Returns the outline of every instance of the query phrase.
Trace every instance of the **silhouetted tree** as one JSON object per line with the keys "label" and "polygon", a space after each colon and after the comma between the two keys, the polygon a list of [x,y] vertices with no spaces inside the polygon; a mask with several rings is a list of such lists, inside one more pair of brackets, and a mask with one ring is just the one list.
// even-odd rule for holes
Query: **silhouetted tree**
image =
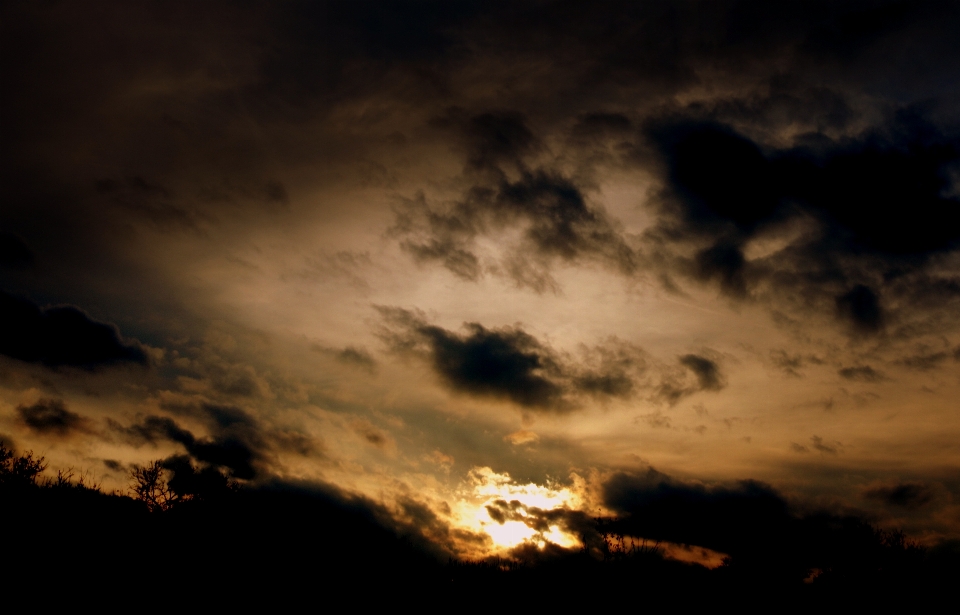
{"label": "silhouetted tree", "polygon": [[131,472],[132,483],[130,489],[135,499],[144,502],[152,512],[168,510],[176,501],[176,496],[170,489],[165,478],[162,461],[156,460],[144,466],[134,466]]}
{"label": "silhouetted tree", "polygon": [[171,457],[160,462],[165,471],[173,473],[167,481],[168,487],[174,497],[174,502],[196,502],[218,500],[236,492],[239,486],[218,468],[208,465],[198,467],[186,456],[181,455]]}
{"label": "silhouetted tree", "polygon": [[189,502],[199,503],[222,499],[238,490],[238,484],[214,466],[196,467],[187,456],[175,456],[162,460],[155,460],[144,466],[134,466],[131,472],[132,483],[130,490],[134,498],[145,503],[151,511],[166,511],[177,505]]}
{"label": "silhouetted tree", "polygon": [[37,486],[40,474],[46,469],[47,465],[43,456],[35,457],[32,451],[28,451],[16,457],[13,452],[0,443],[0,485],[7,488],[21,488]]}

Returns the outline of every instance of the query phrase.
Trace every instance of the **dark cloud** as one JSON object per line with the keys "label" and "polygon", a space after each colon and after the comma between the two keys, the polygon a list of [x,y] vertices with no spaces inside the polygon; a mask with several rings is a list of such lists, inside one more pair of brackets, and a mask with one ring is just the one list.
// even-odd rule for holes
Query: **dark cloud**
{"label": "dark cloud", "polygon": [[718,365],[715,361],[695,354],[687,354],[679,358],[680,363],[687,367],[696,375],[701,390],[721,390],[725,384]]}
{"label": "dark cloud", "polygon": [[[832,513],[790,500],[770,486],[756,481],[710,484],[681,481],[649,468],[645,471],[613,474],[603,485],[602,494],[605,505],[617,515],[604,526],[610,533],[704,547],[729,555],[725,569],[747,573],[752,584],[766,578],[790,579],[799,586],[815,567],[839,579],[860,578],[879,567],[880,560],[863,552],[864,547],[874,554],[890,547],[887,562],[894,567],[894,557],[905,552],[902,533],[878,531],[858,516]],[[925,489],[898,489],[901,485],[868,490],[868,497],[885,500],[893,492],[908,502],[923,501]]]}
{"label": "dark cloud", "polygon": [[[728,295],[744,299],[773,278],[781,291],[818,289],[815,310],[834,310],[829,303],[863,284],[885,301],[891,263],[916,271],[925,257],[957,245],[949,172],[957,157],[946,84],[952,83],[957,8],[935,3],[833,6],[828,3],[717,2],[671,5],[612,2],[599,9],[551,2],[547,21],[541,3],[394,4],[376,9],[321,4],[211,5],[190,19],[176,10],[156,21],[137,2],[105,20],[66,5],[7,8],[8,80],[2,103],[8,117],[3,156],[10,166],[1,219],[38,254],[57,252],[61,268],[125,257],[117,248],[132,226],[197,232],[235,218],[240,200],[276,207],[296,196],[280,175],[276,151],[307,166],[335,151],[353,163],[391,138],[431,122],[460,149],[465,190],[451,207],[435,205],[399,214],[395,233],[414,260],[440,264],[465,280],[475,280],[494,270],[542,293],[557,288],[549,273],[555,263],[594,262],[631,276],[650,265],[641,256],[664,245],[640,246],[611,220],[592,193],[594,173],[579,146],[555,151],[558,133],[582,139],[618,138],[623,157],[650,163],[647,141],[663,164],[662,239],[693,241],[695,257],[681,269],[693,278],[717,283]],[[821,225],[822,234],[767,263],[751,263],[744,242],[805,215]],[[523,237],[500,262],[489,264],[474,240],[519,225]],[[326,121],[347,108],[391,110],[343,123]],[[97,162],[75,163],[93,139],[102,144]],[[873,211],[903,211],[909,200],[911,216],[876,215]],[[112,123],[103,120],[104,109],[123,109]],[[880,265],[848,261],[880,255]],[[852,321],[877,331],[870,317]],[[856,310],[839,309],[837,315],[849,321]],[[337,141],[341,128],[350,133],[348,145]],[[914,103],[934,100],[922,114]],[[48,224],[27,224],[34,214]],[[897,118],[877,119],[888,108]],[[924,285],[911,284],[911,297]]]}
{"label": "dark cloud", "polygon": [[631,535],[705,547],[736,556],[746,552],[774,550],[785,547],[784,540],[793,533],[794,519],[785,500],[770,486],[754,481],[745,481],[729,486],[712,486],[682,483],[651,469],[642,474],[617,473],[603,485],[604,503],[620,516],[619,529]]}
{"label": "dark cloud", "polygon": [[787,375],[795,377],[802,377],[803,375],[800,368],[806,364],[811,364],[818,365],[823,364],[823,360],[816,356],[810,355],[804,356],[800,354],[792,354],[783,349],[779,349],[770,351],[770,358],[773,364]]}
{"label": "dark cloud", "polygon": [[162,401],[160,407],[164,410],[174,414],[200,420],[213,429],[227,429],[231,428],[246,429],[252,429],[259,426],[259,421],[248,412],[239,407],[199,400],[191,400],[187,401]]}
{"label": "dark cloud", "polygon": [[439,262],[458,277],[468,281],[476,281],[481,277],[482,271],[479,258],[471,252],[461,247],[452,240],[445,240],[431,239],[426,243],[417,243],[409,241],[403,242],[402,247],[410,253],[418,263],[428,262],[432,261]]}
{"label": "dark cloud", "polygon": [[117,460],[111,459],[105,459],[101,461],[105,467],[114,472],[125,473],[127,469],[124,464]]}
{"label": "dark cloud", "polygon": [[525,508],[519,501],[513,500],[509,503],[501,499],[493,502],[485,507],[490,518],[502,525],[509,520],[522,516],[519,511]]}
{"label": "dark cloud", "polygon": [[455,135],[461,139],[468,156],[468,165],[477,170],[490,170],[499,173],[502,165],[522,165],[523,157],[538,147],[538,142],[522,114],[515,112],[488,112],[471,116],[464,109],[455,108],[447,111],[445,115],[432,120],[434,126],[453,130]]}
{"label": "dark cloud", "polygon": [[331,357],[342,364],[362,368],[372,373],[376,371],[377,363],[376,359],[372,356],[368,350],[360,346],[354,346],[352,345],[340,348],[326,346],[318,344],[315,344],[310,347],[316,351],[322,353]]}
{"label": "dark cloud", "polygon": [[201,411],[218,427],[224,429],[236,426],[240,426],[248,428],[257,426],[257,421],[247,412],[238,407],[207,403],[200,404]]}
{"label": "dark cloud", "polygon": [[810,440],[814,449],[822,453],[833,455],[837,455],[842,448],[842,444],[839,442],[828,442],[819,436],[815,435],[810,438]]}
{"label": "dark cloud", "polygon": [[211,383],[217,391],[230,395],[234,395],[244,397],[252,397],[260,394],[260,388],[251,373],[241,371],[225,372],[214,376]]}
{"label": "dark cloud", "polygon": [[[539,534],[547,543],[550,539],[542,535],[550,531],[553,526],[582,537],[587,546],[594,546],[599,538],[595,521],[582,511],[571,510],[564,507],[546,510],[533,506],[526,505],[517,500],[496,499],[486,505],[485,509],[490,518],[495,522],[501,525],[509,521],[522,523]],[[522,547],[513,554],[525,560],[520,554]]]}
{"label": "dark cloud", "polygon": [[[205,283],[222,248],[253,245],[268,261],[300,218],[275,223],[264,211],[339,216],[351,207],[351,229],[380,225],[382,194],[346,195],[337,182],[366,182],[359,158],[380,169],[439,192],[398,208],[394,236],[415,261],[443,266],[466,281],[497,273],[540,293],[557,289],[556,266],[598,265],[625,275],[713,284],[734,300],[767,302],[781,312],[832,318],[855,336],[893,342],[920,330],[950,336],[960,296],[960,281],[948,271],[958,238],[956,98],[958,8],[950,2],[618,2],[591,4],[560,1],[495,3],[213,3],[159,11],[134,1],[103,10],[70,3],[4,3],[0,17],[4,88],[0,88],[2,188],[0,265],[4,288],[30,289],[34,297],[84,296],[61,289],[66,285],[137,304],[121,322],[147,323],[159,340],[195,335],[212,316],[209,307],[235,295]],[[421,353],[449,389],[538,409],[567,410],[581,397],[625,398],[646,393],[667,401],[723,387],[722,365],[712,357],[691,354],[644,381],[638,353],[580,364],[519,327],[444,329],[416,319],[391,328],[393,347]],[[0,354],[55,367],[147,362],[143,349],[74,308],[39,308],[2,295]],[[211,445],[235,440],[261,456],[280,447],[281,436],[232,407],[199,404],[143,431],[212,458],[194,424],[207,428]],[[652,181],[657,220],[643,219],[644,237],[629,236],[607,212],[628,205],[605,189],[623,169]],[[226,370],[204,375],[217,396],[252,398],[260,381],[255,373]],[[840,378],[874,382],[883,374],[849,356]],[[773,362],[788,373],[799,374],[806,358],[787,350]],[[907,367],[924,369],[942,361],[938,352],[902,359]],[[347,347],[336,358],[367,366],[365,354]],[[455,150],[458,177],[443,177],[448,149]],[[504,241],[506,253],[490,259],[483,246]],[[837,445],[803,440],[806,451]],[[594,150],[608,146],[607,156],[595,164]]]}
{"label": "dark cloud", "polygon": [[216,466],[204,464],[198,467],[188,455],[175,455],[161,460],[161,466],[167,479],[167,484],[171,492],[181,499],[193,501],[224,499],[235,494],[236,487],[228,477]]}
{"label": "dark cloud", "polygon": [[103,178],[95,181],[94,186],[97,194],[113,205],[152,225],[160,231],[186,231],[201,232],[203,228],[217,222],[216,205],[223,203],[234,203],[248,201],[263,204],[267,209],[284,208],[289,204],[289,194],[284,184],[277,179],[270,179],[261,183],[245,179],[236,184],[237,179],[216,187],[206,186],[198,190],[196,196],[184,197],[163,185],[140,176],[134,176],[121,179]]}
{"label": "dark cloud", "polygon": [[629,117],[619,113],[581,113],[571,132],[575,137],[593,139],[618,136],[624,137],[629,135],[633,126]]}
{"label": "dark cloud", "polygon": [[[914,305],[924,303],[930,291],[925,270],[931,258],[960,246],[960,213],[949,170],[960,161],[960,140],[953,134],[933,127],[918,110],[902,109],[885,124],[868,130],[855,137],[833,138],[821,134],[790,147],[765,144],[715,120],[671,117],[650,120],[645,130],[663,164],[666,189],[661,198],[660,224],[650,235],[662,242],[701,245],[689,270],[700,281],[714,280],[731,297],[746,298],[752,289],[768,284],[781,291],[822,298],[820,306],[832,300],[837,319],[848,324],[854,336],[881,332],[889,319],[882,300],[887,287]],[[787,240],[786,246],[756,261],[746,259],[743,249],[750,241],[762,236],[777,236],[812,221],[816,228]]]}
{"label": "dark cloud", "polygon": [[499,270],[513,278],[518,284],[541,292],[555,287],[550,280],[549,269],[554,262],[595,261],[630,276],[638,268],[638,256],[627,240],[601,208],[590,205],[582,188],[570,177],[549,167],[529,168],[523,156],[532,150],[536,141],[520,115],[487,113],[460,121],[459,129],[465,135],[468,151],[466,176],[472,184],[459,201],[444,209],[429,205],[423,197],[410,201],[399,211],[392,232],[401,238],[401,246],[419,262],[438,262],[465,280],[477,280],[483,273],[475,239],[518,227],[523,229],[522,243],[507,247],[511,251],[499,265]]}
{"label": "dark cloud", "polygon": [[348,346],[337,352],[336,357],[342,363],[355,365],[370,370],[376,368],[376,361],[366,349],[352,346]]}
{"label": "dark cloud", "polygon": [[169,441],[182,445],[193,458],[200,462],[228,469],[233,476],[242,479],[250,479],[257,475],[257,465],[261,460],[261,454],[248,443],[237,437],[215,437],[197,438],[188,430],[183,428],[170,418],[151,415],[128,427],[124,427],[114,422],[110,423],[113,430],[127,436],[131,443],[155,443]]}
{"label": "dark cloud", "polygon": [[[169,404],[161,404],[162,408],[176,414],[198,420],[204,423],[214,436],[215,440],[231,443],[235,442],[250,449],[256,461],[265,462],[270,455],[279,451],[293,452],[303,456],[315,456],[320,455],[321,444],[310,437],[294,430],[278,429],[267,425],[249,412],[239,407],[206,402],[179,405]],[[202,461],[209,460],[196,457]]]}
{"label": "dark cloud", "polygon": [[724,292],[729,295],[741,298],[747,295],[747,283],[744,276],[746,261],[742,252],[736,245],[718,244],[700,251],[695,256],[695,263],[697,275],[701,280],[716,280]]}
{"label": "dark cloud", "polygon": [[378,448],[382,448],[386,447],[389,441],[388,436],[369,421],[362,419],[355,419],[351,424],[354,430],[368,443]]}
{"label": "dark cloud", "polygon": [[652,428],[671,428],[671,422],[669,417],[658,411],[658,412],[644,414],[637,417],[636,419],[644,422]]}
{"label": "dark cloud", "polygon": [[900,360],[900,363],[912,369],[926,371],[934,369],[950,358],[950,353],[946,352],[928,352],[905,357]]}
{"label": "dark cloud", "polygon": [[764,224],[774,222],[780,210],[780,199],[772,166],[755,143],[718,124],[690,122],[651,126],[648,131],[665,159],[668,180],[680,207],[663,210],[665,215],[677,217],[671,221],[676,231],[715,236],[728,236],[732,241],[749,236]]}
{"label": "dark cloud", "polygon": [[177,441],[182,440],[194,440],[193,435],[182,429],[170,418],[150,415],[128,427],[124,427],[112,419],[108,419],[108,425],[115,431],[129,438],[133,444],[137,445],[145,443],[155,444],[160,441],[169,440]]}
{"label": "dark cloud", "polygon": [[41,364],[51,367],[71,366],[91,370],[101,366],[129,363],[148,365],[148,359],[142,347],[136,342],[130,343],[123,340],[116,326],[94,320],[73,305],[42,308],[27,300],[0,291],[0,318],[3,322],[3,331],[0,335],[0,353],[19,360]]}
{"label": "dark cloud", "polygon": [[106,179],[97,179],[94,184],[97,193],[108,198],[110,202],[149,222],[162,230],[197,230],[202,222],[210,219],[192,207],[188,207],[167,187],[147,180],[138,175],[124,180]]}
{"label": "dark cloud", "polygon": [[133,445],[155,444],[166,441],[181,445],[194,460],[203,464],[227,469],[234,478],[250,479],[263,474],[270,465],[273,456],[277,451],[294,452],[306,456],[319,455],[319,443],[302,434],[271,428],[240,407],[204,402],[181,404],[162,404],[162,408],[174,414],[203,423],[211,435],[199,437],[170,417],[149,415],[126,427],[112,419],[108,419],[108,427]]}
{"label": "dark cloud", "polygon": [[682,399],[699,391],[718,391],[727,386],[718,361],[696,354],[688,354],[678,357],[677,361],[683,369],[682,371],[665,369],[661,375],[660,383],[656,386],[652,399],[657,402],[673,405]]}
{"label": "dark cloud", "polygon": [[838,374],[845,379],[857,381],[873,383],[885,380],[886,376],[881,372],[868,365],[863,366],[858,366],[843,368],[838,370]]}
{"label": "dark cloud", "polygon": [[883,314],[877,294],[870,287],[863,285],[856,285],[848,292],[836,298],[837,311],[841,318],[849,321],[859,332],[872,333],[879,331],[883,324]]}
{"label": "dark cloud", "polygon": [[87,431],[89,427],[89,421],[80,415],[68,410],[64,402],[58,399],[41,399],[32,405],[21,405],[16,408],[22,422],[36,433],[53,435],[62,437],[77,432]]}
{"label": "dark cloud", "polygon": [[489,330],[476,323],[467,323],[464,335],[416,321],[407,344],[425,344],[431,356],[434,370],[452,389],[478,395],[504,398],[525,407],[545,409],[562,409],[566,406],[564,398],[565,389],[561,383],[562,369],[552,351],[544,347],[532,336],[519,329]]}
{"label": "dark cloud", "polygon": [[863,494],[866,498],[875,500],[890,506],[909,509],[919,509],[930,503],[934,496],[933,490],[927,485],[922,483],[906,482],[890,485],[882,485],[867,489]]}
{"label": "dark cloud", "polygon": [[448,387],[455,391],[481,396],[505,399],[523,407],[545,411],[567,411],[577,407],[577,396],[588,395],[601,399],[628,398],[639,388],[641,376],[648,366],[643,351],[615,339],[591,349],[586,349],[582,364],[575,364],[518,327],[488,329],[477,323],[464,323],[464,333],[457,333],[427,323],[421,315],[403,309],[378,307],[388,326],[380,336],[397,352],[420,352],[430,361],[435,372]]}

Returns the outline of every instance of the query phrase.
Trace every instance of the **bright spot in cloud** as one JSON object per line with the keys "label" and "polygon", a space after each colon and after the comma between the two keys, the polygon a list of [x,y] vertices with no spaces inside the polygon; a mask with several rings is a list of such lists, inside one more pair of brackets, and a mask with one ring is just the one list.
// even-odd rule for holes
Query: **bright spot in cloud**
{"label": "bright spot in cloud", "polygon": [[495,522],[491,522],[489,515],[485,521],[480,514],[478,518],[483,531],[490,535],[495,545],[502,548],[510,548],[527,541],[531,541],[539,533],[531,528],[524,523],[519,521],[507,521],[502,524]]}
{"label": "bright spot in cloud", "polygon": [[496,473],[489,467],[471,469],[465,485],[458,493],[458,501],[454,515],[457,525],[473,532],[489,535],[494,547],[492,551],[476,555],[494,555],[525,543],[530,543],[542,548],[549,542],[564,547],[577,547],[580,543],[579,539],[556,522],[545,527],[542,512],[560,509],[575,510],[582,506],[583,479],[572,474],[573,486],[564,486],[555,484],[539,485],[535,483],[518,484],[507,474]]}
{"label": "bright spot in cloud", "polygon": [[729,555],[703,547],[694,545],[684,545],[667,542],[660,542],[659,548],[664,557],[668,559],[672,559],[688,563],[693,563],[701,565],[707,568],[713,569],[723,565],[723,561]]}
{"label": "bright spot in cloud", "polygon": [[536,433],[528,430],[520,430],[504,436],[504,440],[514,445],[533,444],[537,443],[540,438]]}

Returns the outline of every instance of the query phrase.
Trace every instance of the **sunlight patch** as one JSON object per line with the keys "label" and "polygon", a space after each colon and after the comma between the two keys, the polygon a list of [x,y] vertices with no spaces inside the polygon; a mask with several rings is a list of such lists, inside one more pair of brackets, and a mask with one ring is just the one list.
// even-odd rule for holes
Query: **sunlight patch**
{"label": "sunlight patch", "polygon": [[488,536],[493,546],[484,555],[500,554],[525,543],[543,548],[549,543],[568,548],[580,546],[580,539],[565,528],[555,512],[566,510],[577,510],[582,504],[583,479],[574,474],[572,486],[564,486],[549,482],[544,486],[535,483],[517,484],[507,473],[499,474],[486,466],[471,469],[463,486],[458,492],[458,501],[454,513],[455,523],[466,530]]}
{"label": "sunlight patch", "polygon": [[538,443],[540,439],[539,435],[534,432],[527,430],[521,430],[511,433],[504,437],[504,441],[508,442],[514,445],[533,444]]}
{"label": "sunlight patch", "polygon": [[719,552],[700,546],[679,544],[668,542],[660,542],[659,545],[663,557],[687,563],[696,564],[712,569],[722,566],[725,559],[729,557],[727,554]]}

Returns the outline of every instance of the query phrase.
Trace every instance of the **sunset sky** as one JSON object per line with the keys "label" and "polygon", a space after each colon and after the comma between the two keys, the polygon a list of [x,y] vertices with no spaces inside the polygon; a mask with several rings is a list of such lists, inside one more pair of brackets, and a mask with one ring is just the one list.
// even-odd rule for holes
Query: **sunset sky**
{"label": "sunset sky", "polygon": [[[182,454],[252,484],[273,480],[323,484],[363,496],[423,530],[444,551],[468,557],[499,553],[519,544],[577,546],[576,534],[550,510],[610,515],[667,487],[705,499],[761,488],[797,510],[855,514],[929,544],[960,538],[960,5],[949,2],[527,2],[6,2],[0,9],[3,85],[0,89],[0,437],[7,446],[44,455],[51,466],[94,475],[108,489],[127,489],[131,465]],[[711,550],[692,558],[720,561]]]}

